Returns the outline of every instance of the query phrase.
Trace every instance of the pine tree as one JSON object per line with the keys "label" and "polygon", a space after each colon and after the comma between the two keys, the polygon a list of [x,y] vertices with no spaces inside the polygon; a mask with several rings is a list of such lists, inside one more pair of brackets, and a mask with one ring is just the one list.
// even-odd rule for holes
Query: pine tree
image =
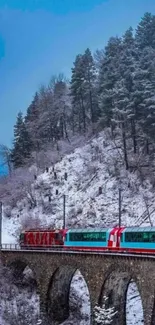
{"label": "pine tree", "polygon": [[37,120],[36,119],[37,125],[37,132],[39,140],[40,145],[49,142],[53,142],[54,140],[54,130],[55,116],[55,112],[53,106],[54,99],[53,98],[53,90],[50,86],[46,87],[42,85],[39,91],[39,110]]}
{"label": "pine tree", "polygon": [[153,84],[148,80],[147,82],[146,80],[144,95],[143,104],[142,102],[141,107],[143,110],[143,117],[141,121],[141,127],[142,127],[145,134],[155,142],[155,89]]}
{"label": "pine tree", "polygon": [[113,100],[114,104],[113,113],[113,124],[117,124],[120,127],[122,136],[123,149],[125,166],[127,170],[129,166],[128,162],[127,145],[126,137],[128,122],[128,111],[127,109],[129,101],[129,94],[127,89],[125,85],[123,80],[122,80],[116,83],[114,90]]}
{"label": "pine tree", "polygon": [[67,84],[64,78],[63,77],[59,80],[57,80],[57,81],[54,88],[54,107],[56,122],[56,126],[55,135],[59,138],[67,138],[68,140],[68,132],[67,128],[68,126],[68,122],[70,118],[70,112],[71,114],[70,106],[71,106],[69,93],[69,89]]}
{"label": "pine tree", "polygon": [[138,25],[136,30],[136,34],[135,39],[136,37],[136,42],[139,48],[142,49],[148,46],[154,48],[155,48],[155,15],[153,15],[150,13],[146,12]]}
{"label": "pine tree", "polygon": [[41,148],[41,142],[42,144],[40,133],[40,123],[41,119],[40,114],[40,101],[39,97],[38,92],[36,92],[32,102],[29,107],[28,106],[27,113],[25,119],[26,128],[29,134],[29,136],[31,139],[33,145],[33,149],[39,151]]}
{"label": "pine tree", "polygon": [[154,142],[154,131],[155,115],[154,111],[155,107],[155,50],[149,47],[143,49],[141,53],[141,57],[139,61],[139,65],[134,78],[134,91],[133,95],[135,103],[136,101],[138,114],[137,119],[142,131],[145,135],[146,143],[148,142],[148,137],[152,139]]}
{"label": "pine tree", "polygon": [[19,112],[17,116],[17,120],[15,125],[14,128],[14,140],[12,152],[11,156],[14,167],[15,168],[16,168],[23,166],[26,162],[26,158],[27,160],[30,156],[32,147],[32,144],[29,138],[25,123],[23,120],[23,116],[21,112]]}
{"label": "pine tree", "polygon": [[130,27],[125,33],[123,36],[122,49],[122,51],[120,57],[120,70],[121,80],[124,80],[124,84],[128,93],[128,103],[125,109],[126,111],[126,119],[128,122],[130,130],[130,134],[133,142],[133,146],[134,152],[135,154],[137,151],[137,138],[136,125],[137,111],[135,103],[132,101],[132,97],[134,89],[133,90],[134,81],[133,81],[135,73],[137,69],[138,61],[138,54],[137,49],[135,44],[135,40],[133,36],[133,29]]}
{"label": "pine tree", "polygon": [[93,57],[89,48],[87,48],[83,56],[83,62],[85,74],[84,77],[84,83],[85,99],[87,110],[87,111],[90,115],[90,119],[92,124],[96,122],[98,119],[100,114],[98,105],[97,100],[95,84],[96,78],[96,72],[95,63]]}
{"label": "pine tree", "polygon": [[84,95],[85,97],[84,88],[84,75],[85,73],[83,63],[83,59],[82,55],[77,55],[74,63],[74,67],[72,69],[72,73],[70,90],[71,90],[72,103],[74,111],[73,117],[74,121],[74,130],[76,126],[77,127],[79,132],[83,131],[84,133],[86,130],[86,110],[84,102]]}
{"label": "pine tree", "polygon": [[78,123],[78,130],[86,132],[87,126],[91,123],[92,124],[96,122],[99,116],[99,110],[97,98],[95,82],[96,78],[96,70],[94,60],[90,50],[86,49],[85,53],[82,55],[78,55],[74,63],[74,68],[72,69],[71,88],[70,86],[71,91],[73,110],[74,119],[76,119],[76,126]]}
{"label": "pine tree", "polygon": [[99,105],[101,112],[101,114],[105,121],[105,125],[110,126],[112,127],[113,107],[113,89],[115,86],[116,81],[118,81],[119,76],[118,78],[119,70],[118,72],[120,56],[120,52],[122,48],[121,39],[117,37],[112,37],[108,42],[107,47],[106,45],[105,50],[104,59],[102,56],[102,63],[99,70],[98,90],[99,94]]}

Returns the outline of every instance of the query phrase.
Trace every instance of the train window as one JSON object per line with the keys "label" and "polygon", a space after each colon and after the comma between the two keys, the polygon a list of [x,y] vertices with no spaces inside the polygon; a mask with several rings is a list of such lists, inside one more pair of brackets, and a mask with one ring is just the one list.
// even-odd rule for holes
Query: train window
{"label": "train window", "polygon": [[149,234],[150,238],[150,242],[155,242],[155,232],[152,232]]}
{"label": "train window", "polygon": [[150,241],[150,237],[148,236],[151,234],[147,233],[143,233],[143,241],[145,242],[149,242]]}
{"label": "train window", "polygon": [[147,242],[147,243],[151,242],[155,242],[155,232],[128,232],[130,233],[125,233],[125,242]]}
{"label": "train window", "polygon": [[58,233],[55,234],[55,239],[58,240],[62,240],[62,234]]}
{"label": "train window", "polygon": [[20,236],[20,241],[24,241],[24,233],[21,233]]}
{"label": "train window", "polygon": [[89,241],[102,242],[106,242],[106,232],[94,232],[82,233],[79,232],[75,233],[69,233],[69,237],[70,241]]}

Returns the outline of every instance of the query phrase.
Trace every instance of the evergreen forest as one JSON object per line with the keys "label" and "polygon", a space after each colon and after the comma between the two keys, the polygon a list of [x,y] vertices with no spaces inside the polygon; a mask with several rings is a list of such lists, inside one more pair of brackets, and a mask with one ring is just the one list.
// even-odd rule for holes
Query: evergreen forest
{"label": "evergreen forest", "polygon": [[77,135],[81,135],[85,136],[89,133],[94,134],[108,127],[112,138],[119,137],[121,141],[124,162],[126,169],[130,169],[129,152],[135,155],[142,153],[147,155],[150,159],[154,159],[155,145],[155,16],[148,12],[144,14],[135,31],[130,26],[121,37],[114,36],[110,38],[104,48],[93,53],[87,48],[83,54],[77,54],[71,70],[71,77],[69,81],[64,75],[52,76],[47,86],[43,85],[35,92],[33,99],[28,108],[25,116],[19,111],[14,129],[14,136],[13,147],[10,152],[10,157],[12,164],[15,169],[33,162],[37,154],[47,148],[51,148],[59,143],[60,140],[64,139],[69,142],[72,136]]}

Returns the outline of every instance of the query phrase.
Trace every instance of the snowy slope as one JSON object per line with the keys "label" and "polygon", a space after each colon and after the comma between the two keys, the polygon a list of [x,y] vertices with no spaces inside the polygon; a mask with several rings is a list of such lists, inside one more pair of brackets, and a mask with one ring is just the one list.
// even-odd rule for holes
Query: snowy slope
{"label": "snowy slope", "polygon": [[[153,200],[154,194],[151,190],[151,185],[147,180],[145,183],[145,188],[141,186],[140,182],[136,173],[131,173],[125,170],[122,159],[122,153],[120,148],[117,148],[116,144],[109,140],[103,132],[98,136],[88,142],[84,147],[76,149],[72,154],[66,156],[59,162],[50,168],[49,171],[38,176],[36,181],[31,186],[31,193],[29,193],[30,189],[28,189],[27,197],[32,194],[37,203],[37,207],[31,208],[27,199],[17,202],[17,207],[12,210],[10,219],[5,218],[5,212],[3,215],[3,235],[2,239],[3,243],[15,242],[21,228],[28,228],[40,224],[43,226],[62,227],[63,211],[63,195],[66,194],[66,227],[84,227],[113,226],[118,224],[118,190],[120,186],[122,190],[122,225],[150,224],[146,214],[146,199],[151,205],[150,213],[155,207]],[[155,211],[151,216],[153,222],[155,218]],[[102,190],[102,194],[99,195],[99,186]],[[65,180],[65,173],[67,173],[67,180]],[[3,212],[9,207],[4,207]],[[51,199],[49,203],[49,195]]]}
{"label": "snowy slope", "polygon": [[[122,190],[122,225],[151,225],[146,213],[147,209],[146,203],[149,202],[149,212],[153,212],[150,217],[153,224],[155,220],[155,215],[153,211],[155,204],[153,201],[154,194],[148,180],[142,186],[136,173],[131,173],[125,170],[122,158],[122,154],[119,143],[113,143],[103,131],[99,136],[95,137],[84,146],[75,150],[72,154],[67,155],[59,162],[50,168],[48,172],[45,172],[37,177],[36,181],[32,184],[31,189],[27,189],[27,197],[32,197],[36,202],[36,206],[32,209],[27,198],[17,203],[16,208],[13,208],[9,217],[6,217],[6,211],[10,207],[3,206],[3,220],[2,243],[17,243],[21,229],[34,226],[53,227],[61,227],[63,220],[63,195],[66,194],[66,227],[88,227],[113,226],[118,224],[118,190],[120,186]],[[142,324],[143,320],[141,303],[135,284],[130,284],[127,299],[127,325]],[[87,320],[89,305],[83,298],[84,287],[78,274],[73,281],[73,288],[71,292],[72,301],[70,303],[74,310],[75,296],[79,299],[81,306],[80,310],[84,317],[80,324],[89,324],[89,317]],[[74,323],[76,316],[71,313],[70,320],[70,324]],[[103,190],[99,195],[99,186]],[[65,179],[65,173],[67,173],[67,179]],[[138,306],[136,310],[134,310],[134,306]],[[66,321],[63,325],[67,325]]]}

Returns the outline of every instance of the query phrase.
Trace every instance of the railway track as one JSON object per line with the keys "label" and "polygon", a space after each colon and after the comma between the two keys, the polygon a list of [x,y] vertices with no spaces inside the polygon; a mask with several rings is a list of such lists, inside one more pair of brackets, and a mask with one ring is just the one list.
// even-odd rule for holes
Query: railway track
{"label": "railway track", "polygon": [[65,253],[66,254],[75,254],[94,255],[110,256],[129,257],[142,258],[155,259],[155,254],[141,253],[129,253],[125,251],[123,252],[112,252],[108,250],[103,251],[79,250],[75,250],[62,248],[62,246],[58,246],[54,248],[50,249],[52,248],[31,249],[27,248],[28,249],[23,249],[17,244],[5,244],[1,246],[1,252],[17,252],[32,253],[36,253],[61,254]]}

